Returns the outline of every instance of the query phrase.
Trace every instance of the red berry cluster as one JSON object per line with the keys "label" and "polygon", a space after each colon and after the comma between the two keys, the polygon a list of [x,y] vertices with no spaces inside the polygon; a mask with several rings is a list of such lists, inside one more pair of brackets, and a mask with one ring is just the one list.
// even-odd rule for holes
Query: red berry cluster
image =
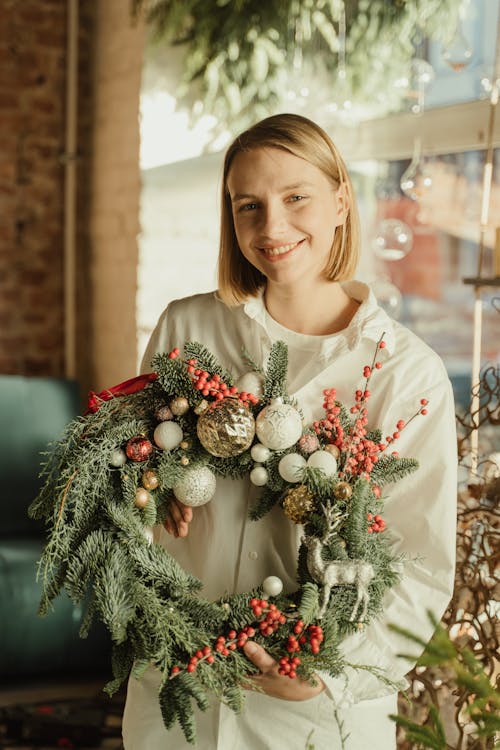
{"label": "red berry cluster", "polygon": [[261,635],[266,636],[272,635],[277,630],[279,626],[286,623],[287,619],[285,615],[279,610],[275,604],[271,603],[264,599],[251,598],[250,603],[254,616],[258,617],[262,616],[263,612],[267,610],[264,619],[259,622],[259,630]]}
{"label": "red berry cluster", "polygon": [[369,523],[368,528],[368,533],[379,533],[385,530],[386,524],[383,518],[379,515],[374,515],[368,512],[367,517]]}
{"label": "red berry cluster", "polygon": [[324,639],[324,636],[322,628],[320,625],[310,625],[307,630],[307,634],[303,634],[299,637],[298,641],[301,646],[309,644],[311,649],[312,654],[317,655],[320,650],[320,646]]}
{"label": "red berry cluster", "polygon": [[[203,397],[212,396],[216,401],[220,401],[227,397],[237,398],[246,406],[258,404],[259,399],[252,394],[243,391],[239,394],[236,386],[229,386],[221,380],[220,376],[216,374],[211,376],[209,372],[196,367],[198,361],[194,358],[187,361],[187,371],[191,378],[195,389],[201,392]],[[170,359],[176,359],[181,351],[175,347],[168,355]]]}
{"label": "red berry cluster", "polygon": [[292,679],[297,677],[296,668],[301,662],[300,657],[294,657],[286,656],[288,657],[283,657],[279,660],[279,664],[278,673],[283,676],[287,676]]}

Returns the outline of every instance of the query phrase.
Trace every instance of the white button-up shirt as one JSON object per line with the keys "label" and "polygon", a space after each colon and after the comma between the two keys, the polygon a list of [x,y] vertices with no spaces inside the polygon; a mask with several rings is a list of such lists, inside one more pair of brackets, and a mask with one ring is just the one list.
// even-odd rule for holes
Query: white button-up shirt
{"label": "white button-up shirt", "polygon": [[[428,399],[428,416],[419,416],[402,433],[395,446],[401,455],[419,459],[420,469],[391,487],[386,487],[384,516],[395,553],[403,555],[403,580],[386,594],[383,617],[344,641],[341,648],[350,666],[340,678],[321,674],[328,690],[308,701],[285,701],[254,693],[248,695],[244,711],[238,715],[216,702],[204,715],[197,711],[198,747],[204,750],[305,749],[308,741],[318,750],[331,750],[345,746],[346,750],[389,750],[395,746],[394,727],[385,716],[395,708],[395,690],[359,666],[379,667],[392,682],[400,684],[411,665],[396,654],[408,651],[408,643],[387,627],[393,622],[427,639],[432,635],[427,609],[440,618],[453,591],[456,503],[456,442],[453,398],[449,379],[440,358],[411,332],[387,316],[366,286],[356,281],[343,284],[347,293],[361,303],[348,328],[336,334],[318,337],[295,334],[270,323],[261,295],[230,309],[212,292],[172,302],[159,320],[144,357],[143,371],[149,369],[154,353],[165,352],[188,341],[201,341],[237,379],[249,369],[241,355],[246,350],[257,363],[264,365],[276,334],[282,332],[290,347],[289,393],[297,399],[307,424],[323,417],[323,389],[336,387],[338,399],[348,407],[354,403],[354,391],[363,385],[362,367],[372,361],[377,341],[383,332],[386,346],[378,355],[384,366],[371,378],[368,427],[380,428],[384,436],[394,432],[396,423],[415,414],[422,398]],[[278,506],[258,522],[248,520],[248,511],[260,490],[246,480],[217,479],[217,493],[211,502],[195,510],[187,539],[173,538],[157,527],[154,540],[166,547],[182,566],[204,582],[203,595],[214,600],[225,593],[249,591],[271,575],[280,576],[287,590],[296,590],[296,561],[302,528],[291,523]],[[152,668],[139,682],[131,677],[123,725],[125,750],[156,750],[189,748],[179,728],[166,732],[158,707],[159,674]],[[339,734],[350,735],[343,746]]]}

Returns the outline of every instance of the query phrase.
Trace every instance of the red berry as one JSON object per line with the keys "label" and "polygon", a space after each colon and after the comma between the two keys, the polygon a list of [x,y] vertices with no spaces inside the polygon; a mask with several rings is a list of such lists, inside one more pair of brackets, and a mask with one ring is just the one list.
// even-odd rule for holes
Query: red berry
{"label": "red berry", "polygon": [[427,415],[428,411],[427,409],[423,409],[419,412],[423,415]]}
{"label": "red berry", "polygon": [[380,348],[382,349],[386,347],[386,343],[385,341],[381,341],[379,345],[379,349]]}
{"label": "red berry", "polygon": [[187,667],[187,672],[189,673],[193,673],[196,669],[196,665],[191,663],[189,663]]}
{"label": "red berry", "polygon": [[214,662],[214,658],[211,654],[210,656],[208,656],[206,660],[208,664],[212,664]]}
{"label": "red berry", "polygon": [[173,666],[171,670],[171,674],[176,674],[180,672],[180,668],[177,666]]}
{"label": "red berry", "polygon": [[428,404],[428,400],[424,398],[423,397],[420,401],[421,405],[422,405],[424,406]]}

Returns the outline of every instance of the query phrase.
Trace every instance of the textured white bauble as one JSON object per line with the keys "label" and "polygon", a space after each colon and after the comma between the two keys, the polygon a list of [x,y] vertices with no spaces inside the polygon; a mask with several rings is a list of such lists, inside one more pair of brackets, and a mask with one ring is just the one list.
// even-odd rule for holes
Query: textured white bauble
{"label": "textured white bauble", "polygon": [[263,581],[262,586],[264,593],[268,596],[278,596],[282,592],[283,588],[283,582],[279,577],[275,576],[269,576]]}
{"label": "textured white bauble", "polygon": [[269,476],[266,468],[262,466],[257,466],[252,469],[249,476],[250,480],[254,485],[259,486],[264,486],[268,480]]}
{"label": "textured white bauble", "polygon": [[253,460],[259,463],[265,463],[269,459],[271,455],[271,451],[267,447],[260,443],[257,443],[252,446],[250,453]]}
{"label": "textured white bauble", "polygon": [[295,444],[302,434],[302,420],[300,414],[294,407],[289,404],[285,404],[281,398],[271,400],[273,401],[259,413],[256,420],[256,433],[258,438],[262,444],[272,450],[284,450]]}
{"label": "textured white bauble", "polygon": [[331,453],[327,451],[320,450],[310,455],[307,461],[307,466],[310,468],[320,469],[329,477],[335,475],[337,471],[337,461]]}
{"label": "textured white bauble", "polygon": [[117,448],[112,451],[110,455],[110,459],[109,461],[110,465],[116,468],[119,468],[125,465],[127,458],[126,454],[121,448]]}
{"label": "textured white bauble", "polygon": [[183,432],[181,428],[177,423],[170,421],[160,422],[155,429],[154,434],[154,441],[159,448],[169,451],[177,447],[181,442],[183,438]]}
{"label": "textured white bauble", "polygon": [[215,492],[216,486],[216,478],[213,472],[207,466],[195,466],[184,470],[181,477],[176,483],[173,488],[173,492],[176,498],[181,502],[192,507],[202,506],[211,500]]}
{"label": "textured white bauble", "polygon": [[263,391],[263,379],[261,375],[255,371],[251,371],[241,376],[236,383],[239,392],[246,392],[260,398]]}
{"label": "textured white bauble", "polygon": [[307,463],[305,458],[299,454],[295,453],[291,453],[283,456],[278,465],[278,471],[281,477],[286,481],[292,483],[299,482],[301,479],[303,470],[306,466]]}

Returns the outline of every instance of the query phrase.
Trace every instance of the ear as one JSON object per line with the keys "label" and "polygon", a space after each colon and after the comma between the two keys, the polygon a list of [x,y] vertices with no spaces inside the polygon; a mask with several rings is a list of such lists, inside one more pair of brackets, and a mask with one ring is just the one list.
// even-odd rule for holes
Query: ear
{"label": "ear", "polygon": [[345,183],[341,183],[335,192],[336,209],[335,214],[337,222],[336,226],[344,224],[349,212],[350,205],[347,187]]}

